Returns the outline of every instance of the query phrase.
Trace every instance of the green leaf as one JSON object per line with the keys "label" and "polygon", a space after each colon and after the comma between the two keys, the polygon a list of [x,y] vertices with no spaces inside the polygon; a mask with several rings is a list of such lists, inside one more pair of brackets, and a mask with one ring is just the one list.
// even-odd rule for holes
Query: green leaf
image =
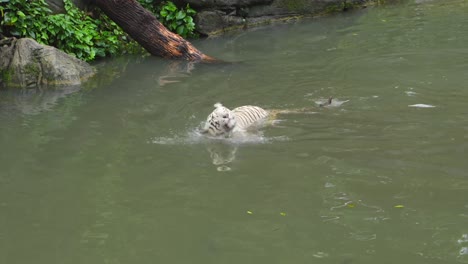
{"label": "green leaf", "polygon": [[177,10],[177,8],[173,2],[169,1],[168,1],[164,7],[166,9],[170,11],[174,11],[173,12]]}
{"label": "green leaf", "polygon": [[26,15],[20,10],[18,10],[17,13],[18,16],[22,18],[26,17]]}
{"label": "green leaf", "polygon": [[181,20],[185,18],[186,16],[185,12],[182,10],[181,10],[177,12],[176,17],[177,20]]}
{"label": "green leaf", "polygon": [[187,3],[186,10],[187,15],[192,16],[196,14],[197,12],[193,9],[189,7],[189,3],[188,5]]}
{"label": "green leaf", "polygon": [[176,31],[177,33],[178,34],[182,36],[183,34],[184,36],[185,26],[183,25],[179,25],[181,26],[178,26]]}
{"label": "green leaf", "polygon": [[193,23],[193,18],[190,16],[186,16],[184,19],[184,20],[187,24],[192,23]]}
{"label": "green leaf", "polygon": [[170,25],[170,29],[173,30],[175,30],[176,29],[178,25],[177,26],[177,21],[173,21]]}

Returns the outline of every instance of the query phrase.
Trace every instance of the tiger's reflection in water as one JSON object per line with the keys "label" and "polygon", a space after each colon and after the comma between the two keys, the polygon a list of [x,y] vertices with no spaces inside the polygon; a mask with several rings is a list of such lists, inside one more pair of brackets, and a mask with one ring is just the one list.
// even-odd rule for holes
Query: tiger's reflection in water
{"label": "tiger's reflection in water", "polygon": [[230,171],[232,163],[235,161],[238,150],[245,146],[249,146],[269,143],[273,141],[282,141],[286,139],[286,137],[265,137],[262,129],[261,128],[265,126],[259,126],[249,131],[239,131],[230,135],[230,137],[217,136],[217,137],[208,136],[200,131],[198,135],[204,139],[206,149],[210,156],[213,165],[217,166],[217,171]]}
{"label": "tiger's reflection in water", "polygon": [[238,146],[236,145],[231,144],[215,143],[216,144],[211,144],[206,146],[206,148],[210,155],[211,161],[212,159],[212,164],[216,166],[218,171],[230,171],[232,167],[228,166],[228,165],[234,161],[236,157],[237,149],[238,151]]}

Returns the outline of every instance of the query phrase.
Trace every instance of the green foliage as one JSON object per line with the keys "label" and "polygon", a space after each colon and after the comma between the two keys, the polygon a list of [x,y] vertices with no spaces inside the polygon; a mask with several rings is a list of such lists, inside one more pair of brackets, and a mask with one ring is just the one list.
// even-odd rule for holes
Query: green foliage
{"label": "green foliage", "polygon": [[[46,26],[47,14],[51,12],[44,0],[31,1],[23,0],[0,0],[1,18],[1,32],[7,35],[18,37],[30,37],[36,39],[36,33],[43,31]],[[42,35],[38,35],[39,39],[41,39]]]}
{"label": "green foliage", "polygon": [[92,19],[84,14],[76,8],[73,7],[69,0],[64,1],[67,14],[60,14],[48,16],[48,26],[46,32],[49,38],[48,43],[46,43],[57,47],[70,54],[76,55],[76,57],[86,60],[92,60],[96,57],[98,47],[94,47],[95,37],[96,39],[98,31],[97,24]]}
{"label": "green foliage", "polygon": [[170,1],[166,1],[162,2],[155,0],[139,0],[142,5],[156,16],[166,28],[180,35],[185,38],[190,37],[199,37],[195,32],[195,24],[193,18],[196,13],[188,4],[183,8],[178,8],[174,3]]}
{"label": "green foliage", "polygon": [[183,37],[195,37],[194,31],[195,29],[195,24],[193,21],[193,16],[197,13],[192,9],[190,7],[188,3],[185,8],[178,9],[172,2],[169,1],[162,4],[159,14],[160,15],[159,20],[170,30],[177,33]]}
{"label": "green foliage", "polygon": [[83,60],[89,61],[95,59],[96,56],[101,57],[121,53],[128,42],[127,38],[123,31],[113,22],[103,15],[98,21],[90,17],[73,5],[70,0],[64,0],[66,12],[66,14],[60,14],[50,15],[51,12],[44,0],[0,0],[1,27],[0,28],[2,33],[9,36],[22,37],[30,37],[41,43],[54,46]]}
{"label": "green foliage", "polygon": [[[140,51],[137,44],[133,41],[112,21],[106,16],[102,14],[95,20],[74,6],[70,0],[64,0],[66,14],[58,14],[52,15],[45,0],[0,0],[0,34],[7,36],[22,37],[30,37],[43,44],[54,46],[85,61],[90,61],[96,58],[123,53],[125,51]],[[184,37],[197,37],[193,18],[196,13],[188,4],[185,8],[178,8],[171,1],[163,2],[156,0],[139,0],[142,5],[149,10],[170,30]]]}

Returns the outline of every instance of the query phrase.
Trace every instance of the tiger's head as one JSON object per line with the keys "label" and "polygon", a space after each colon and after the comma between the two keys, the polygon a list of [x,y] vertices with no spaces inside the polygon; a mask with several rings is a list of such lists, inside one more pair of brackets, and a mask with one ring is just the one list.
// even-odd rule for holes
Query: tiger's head
{"label": "tiger's head", "polygon": [[202,130],[203,133],[208,133],[212,136],[227,135],[233,130],[236,125],[236,120],[233,114],[229,109],[225,107],[220,103],[216,103],[214,106],[215,108],[211,114],[210,113],[208,117],[204,126]]}

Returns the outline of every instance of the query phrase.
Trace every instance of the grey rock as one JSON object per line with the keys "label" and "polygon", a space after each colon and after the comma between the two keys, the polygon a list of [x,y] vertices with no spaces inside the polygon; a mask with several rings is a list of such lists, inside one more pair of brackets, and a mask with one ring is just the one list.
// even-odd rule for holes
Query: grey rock
{"label": "grey rock", "polygon": [[69,55],[53,47],[40,44],[31,39],[25,38],[21,39],[9,39],[0,41],[0,83],[3,83],[10,87],[38,87],[64,85],[78,85],[95,74],[94,68],[87,63]]}
{"label": "grey rock", "polygon": [[197,27],[197,31],[203,35],[214,35],[233,30],[238,29],[253,27],[257,25],[279,21],[284,21],[293,20],[303,16],[311,16],[342,11],[367,5],[368,4],[377,0],[178,0],[179,6],[188,3],[198,11],[195,20]]}

